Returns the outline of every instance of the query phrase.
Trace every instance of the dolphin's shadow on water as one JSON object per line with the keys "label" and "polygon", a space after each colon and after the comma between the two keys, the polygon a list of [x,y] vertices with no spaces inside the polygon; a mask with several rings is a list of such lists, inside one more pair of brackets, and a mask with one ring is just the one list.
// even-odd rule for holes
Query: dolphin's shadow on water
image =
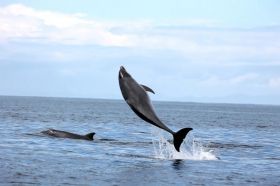
{"label": "dolphin's shadow on water", "polygon": [[151,156],[145,155],[135,154],[129,153],[125,154],[121,153],[122,154],[109,153],[105,153],[106,155],[120,157],[127,158],[131,159],[131,158],[146,159],[151,159],[149,160],[153,159],[157,159],[158,158],[154,158],[151,154]]}
{"label": "dolphin's shadow on water", "polygon": [[207,144],[207,147],[212,148],[223,149],[221,148],[230,149],[238,148],[247,149],[258,149],[263,147],[263,146],[258,144],[254,144],[238,143],[223,143],[215,142],[211,142]]}
{"label": "dolphin's shadow on water", "polygon": [[35,132],[37,133],[25,133],[23,134],[27,136],[40,137],[49,137],[45,135],[40,132]]}
{"label": "dolphin's shadow on water", "polygon": [[172,167],[176,170],[181,170],[184,166],[184,161],[181,159],[175,159],[174,161],[173,159]]}

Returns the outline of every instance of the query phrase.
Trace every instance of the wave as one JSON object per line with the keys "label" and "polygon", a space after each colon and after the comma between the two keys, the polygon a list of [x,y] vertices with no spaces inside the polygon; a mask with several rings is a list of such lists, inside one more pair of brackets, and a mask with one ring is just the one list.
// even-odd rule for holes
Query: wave
{"label": "wave", "polygon": [[207,147],[212,148],[219,148],[232,149],[236,148],[251,149],[258,149],[264,147],[261,145],[252,144],[248,144],[232,143],[224,143],[214,142],[210,142],[207,146]]}
{"label": "wave", "polygon": [[219,158],[215,155],[213,150],[212,149],[208,149],[196,140],[192,133],[189,133],[186,137],[180,148],[180,152],[177,152],[172,144],[163,136],[162,131],[161,129],[153,128],[152,129],[152,135],[154,136],[153,140],[153,144],[154,148],[155,158],[164,159],[178,159],[199,160],[218,160]]}

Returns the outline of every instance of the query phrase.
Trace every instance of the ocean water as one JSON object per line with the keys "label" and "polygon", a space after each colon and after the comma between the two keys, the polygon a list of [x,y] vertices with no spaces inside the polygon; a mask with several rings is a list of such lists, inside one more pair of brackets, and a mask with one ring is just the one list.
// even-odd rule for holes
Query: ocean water
{"label": "ocean water", "polygon": [[[0,95],[0,185],[276,185],[280,185],[280,106],[256,105],[186,103],[168,102],[153,102],[156,112],[165,124],[175,131],[185,127],[193,127],[193,131],[189,133],[181,147],[181,153],[176,152],[173,147],[171,135],[139,119],[122,100],[75,99],[69,98],[10,97]],[[57,138],[46,136],[39,132],[51,128],[82,134],[96,132],[95,141],[89,141]]]}

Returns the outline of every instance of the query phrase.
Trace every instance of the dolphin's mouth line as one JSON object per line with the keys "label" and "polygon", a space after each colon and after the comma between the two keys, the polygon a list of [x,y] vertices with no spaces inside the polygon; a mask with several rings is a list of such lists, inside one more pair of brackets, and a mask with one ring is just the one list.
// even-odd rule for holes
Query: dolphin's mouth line
{"label": "dolphin's mouth line", "polygon": [[120,72],[120,77],[123,78],[124,76],[122,72]]}

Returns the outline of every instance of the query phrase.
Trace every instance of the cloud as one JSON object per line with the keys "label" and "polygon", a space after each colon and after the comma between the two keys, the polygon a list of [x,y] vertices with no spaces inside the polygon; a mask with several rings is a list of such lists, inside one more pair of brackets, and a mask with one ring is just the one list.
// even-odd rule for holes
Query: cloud
{"label": "cloud", "polygon": [[268,83],[271,88],[276,88],[274,89],[279,88],[280,88],[280,77],[272,77],[274,78],[270,78],[268,82],[270,83]]}
{"label": "cloud", "polygon": [[239,85],[248,83],[256,81],[258,81],[258,80],[260,76],[258,74],[254,73],[246,73],[248,74],[243,74],[227,78],[225,77],[211,76],[206,79],[201,81],[201,84],[204,86],[228,86]]}
{"label": "cloud", "polygon": [[250,74],[246,74],[235,77],[230,79],[229,82],[232,84],[236,84],[241,83],[248,82],[256,80],[259,76],[258,74],[252,73],[248,73]]}
{"label": "cloud", "polygon": [[[28,53],[27,49],[23,49],[23,46],[33,53],[29,56],[36,55],[38,45],[43,44],[46,52],[45,56],[58,62],[81,58],[85,59],[87,57],[97,59],[101,57],[108,58],[118,57],[123,58],[127,58],[135,56],[145,56],[149,58],[169,54],[178,56],[180,65],[184,66],[188,63],[205,66],[211,65],[232,67],[237,66],[280,66],[280,33],[279,26],[256,28],[227,28],[216,21],[203,19],[175,20],[155,23],[151,20],[136,20],[133,22],[111,21],[98,21],[88,17],[81,13],[70,14],[51,11],[39,10],[20,4],[12,4],[0,8],[0,45],[3,45],[2,50],[11,48],[10,44],[15,52],[19,51]],[[91,51],[83,47],[91,48],[88,46],[106,47],[102,49],[95,48]],[[111,50],[115,47],[120,47],[124,50]],[[70,45],[73,49],[68,49]],[[16,53],[12,53],[9,57]]]}
{"label": "cloud", "polygon": [[50,11],[36,10],[21,4],[13,4],[0,8],[0,33],[1,31],[0,41],[4,41],[16,39],[26,39],[30,41],[50,43],[57,43],[69,45],[93,45],[109,47],[120,47],[137,48],[140,50],[162,50],[175,51],[187,60],[203,64],[236,65],[250,64],[250,62],[263,64],[267,63],[279,65],[280,53],[280,34],[278,26],[270,27],[249,29],[233,28],[225,28],[214,21],[201,19],[179,20],[171,22],[155,23],[152,20],[128,22],[121,22],[97,21],[86,16],[80,13],[72,14],[68,14]]}
{"label": "cloud", "polygon": [[128,40],[125,36],[113,34],[109,30],[105,24],[84,18],[82,14],[66,14],[49,11],[41,11],[19,4],[13,4],[0,8],[0,33],[1,31],[0,41],[3,41],[15,39],[31,39],[42,42],[55,42],[63,44],[95,44],[105,46],[125,46],[129,45]]}

